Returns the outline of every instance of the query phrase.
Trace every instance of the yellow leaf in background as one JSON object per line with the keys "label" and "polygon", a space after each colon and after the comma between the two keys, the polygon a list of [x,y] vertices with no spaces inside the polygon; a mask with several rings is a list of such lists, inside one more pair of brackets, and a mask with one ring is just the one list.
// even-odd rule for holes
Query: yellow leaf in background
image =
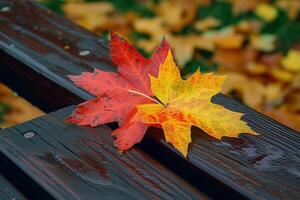
{"label": "yellow leaf in background", "polygon": [[190,34],[192,35],[182,36],[174,36],[170,35],[166,37],[170,42],[172,45],[172,50],[173,50],[178,64],[183,67],[185,64],[193,58],[194,52],[196,48],[200,49],[204,49],[208,51],[212,51],[213,50],[215,45],[213,40],[209,38],[203,37],[200,35]]}
{"label": "yellow leaf in background", "polygon": [[268,72],[268,67],[266,65],[259,63],[249,63],[246,67],[248,72],[254,75],[258,75],[263,74],[267,72]]}
{"label": "yellow leaf in background", "polygon": [[219,47],[223,49],[239,49],[242,45],[243,43],[245,38],[244,35],[237,33],[234,31],[233,27],[226,27],[216,31],[206,31],[203,35],[203,37],[208,39],[212,40],[215,45],[215,46]]}
{"label": "yellow leaf in background", "polygon": [[286,82],[290,82],[293,81],[294,77],[294,75],[290,72],[282,69],[276,68],[271,70],[271,75],[275,78],[280,81]]}
{"label": "yellow leaf in background", "polygon": [[180,72],[173,59],[171,52],[170,50],[164,63],[160,65],[159,74],[157,78],[151,76],[151,88],[154,95],[161,103],[143,104],[137,106],[138,112],[135,119],[147,124],[160,124],[164,131],[166,141],[171,143],[179,151],[186,157],[189,143],[191,142],[191,126],[197,126],[213,137],[220,139],[224,136],[235,137],[242,133],[248,133],[257,134],[248,127],[247,123],[240,119],[243,114],[231,111],[211,102],[211,98],[215,95],[220,92],[223,83],[226,77],[219,75],[213,75],[212,73],[202,74],[198,71],[192,75],[186,80],[181,79]]}
{"label": "yellow leaf in background", "polygon": [[288,54],[281,60],[281,63],[285,69],[286,69],[293,72],[300,72],[300,52],[295,50],[289,50]]}
{"label": "yellow leaf in background", "polygon": [[269,4],[264,3],[260,3],[260,5],[259,3],[255,10],[256,15],[263,19],[264,21],[269,22],[273,21],[278,15],[278,13],[277,8]]}
{"label": "yellow leaf in background", "polygon": [[118,15],[114,7],[111,3],[107,2],[70,2],[63,5],[63,9],[67,17],[72,20],[84,27],[95,32],[101,33],[111,29],[125,35],[130,31],[129,22],[126,15],[124,16]]}
{"label": "yellow leaf in background", "polygon": [[275,42],[276,42],[277,39],[275,35],[271,34],[265,34],[261,35],[252,35],[250,38],[250,44],[256,49],[265,52],[270,52],[274,50],[276,46]]}
{"label": "yellow leaf in background", "polygon": [[5,128],[28,121],[37,117],[44,115],[45,113],[41,111],[41,110],[34,106],[32,104],[21,97],[16,95],[13,91],[6,86],[1,83],[0,84],[0,95],[1,103],[5,103],[6,104],[10,107],[10,111],[4,115],[4,123],[0,123],[0,128]]}
{"label": "yellow leaf in background", "polygon": [[244,41],[245,37],[243,35],[239,34],[234,34],[224,37],[219,37],[215,38],[215,43],[217,47],[225,49],[239,49],[242,45]]}
{"label": "yellow leaf in background", "polygon": [[173,0],[169,1],[162,1],[158,4],[154,6],[154,10],[158,17],[163,19],[163,22],[166,26],[169,31],[179,31],[184,27],[187,25],[191,24],[192,22],[195,18],[196,12],[197,14],[198,5],[205,3],[206,0],[183,0]]}
{"label": "yellow leaf in background", "polygon": [[168,26],[175,27],[181,22],[181,18],[183,10],[183,8],[177,4],[175,4],[171,2],[165,1],[164,1],[160,4],[159,9],[159,13],[162,17],[163,18],[166,25]]}
{"label": "yellow leaf in background", "polygon": [[237,27],[235,27],[238,32],[241,32],[245,34],[253,33],[255,34],[259,32],[261,28],[262,24],[260,21],[256,20],[244,20],[240,22],[235,26]]}
{"label": "yellow leaf in background", "polygon": [[[176,57],[176,59],[177,63],[181,66],[183,66],[189,61],[193,58],[194,52],[196,48],[200,49],[204,49],[208,51],[212,51],[214,49],[215,45],[213,39],[199,35],[192,34],[183,36],[177,36],[169,34],[165,34],[167,35],[164,35],[167,39],[172,45],[172,49]],[[137,44],[139,47],[144,49],[148,52],[152,52],[159,43],[163,37],[159,36],[161,37],[156,37],[151,39],[147,39],[139,40]]]}
{"label": "yellow leaf in background", "polygon": [[76,2],[78,3],[73,2],[75,3],[68,3],[64,5],[63,4],[63,9],[69,17],[74,18],[82,18],[89,14],[93,14],[96,18],[99,15],[106,15],[109,13],[114,11],[114,8],[112,4],[107,2],[96,2],[82,3]]}
{"label": "yellow leaf in background", "polygon": [[276,101],[280,100],[280,98],[283,94],[283,88],[281,84],[277,83],[271,83],[265,86],[265,97],[266,103],[271,103],[275,101],[277,103]]}
{"label": "yellow leaf in background", "polygon": [[196,21],[194,25],[195,29],[199,31],[205,31],[205,30],[219,26],[221,23],[218,19],[210,17],[206,18],[205,19]]}
{"label": "yellow leaf in background", "polygon": [[250,106],[253,108],[257,108],[261,106],[263,102],[265,93],[265,88],[262,83],[254,79],[252,79],[241,73],[237,73],[231,72],[232,73],[228,73],[228,77],[224,84],[222,89],[222,93],[228,94],[233,91],[237,93],[237,94],[245,104]]}
{"label": "yellow leaf in background", "polygon": [[163,22],[164,22],[162,18],[157,17],[155,18],[142,18],[135,21],[134,20],[134,24],[133,24],[136,31],[150,35],[152,38],[156,38],[159,37],[159,41],[160,40],[162,36],[166,34],[168,32]]}
{"label": "yellow leaf in background", "polygon": [[290,19],[296,19],[299,13],[300,9],[300,1],[296,0],[277,0],[276,3],[276,4],[278,7],[283,9],[286,10]]}

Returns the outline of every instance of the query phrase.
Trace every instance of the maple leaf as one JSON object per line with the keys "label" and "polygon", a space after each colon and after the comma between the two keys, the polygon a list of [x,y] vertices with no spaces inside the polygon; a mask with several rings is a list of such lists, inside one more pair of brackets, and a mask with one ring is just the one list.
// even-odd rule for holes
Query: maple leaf
{"label": "maple leaf", "polygon": [[149,60],[145,58],[130,44],[112,32],[111,36],[110,49],[112,61],[118,68],[118,72],[108,72],[97,69],[92,73],[85,72],[78,76],[70,76],[70,79],[78,86],[86,90],[97,97],[96,98],[85,102],[77,106],[75,110],[65,121],[80,125],[87,125],[94,126],[117,121],[120,128],[116,129],[113,134],[116,138],[115,143],[120,151],[126,150],[142,140],[148,125],[139,122],[131,122],[131,118],[135,116],[137,110],[135,106],[142,103],[149,103],[153,100],[129,91],[138,91],[148,96],[153,96],[150,86],[149,74],[155,76],[158,74],[158,70],[160,65],[164,60],[169,49],[169,45],[166,40],[163,40],[160,46],[155,52]]}
{"label": "maple leaf", "polygon": [[138,112],[131,121],[141,121],[147,124],[158,124],[162,126],[167,143],[169,142],[186,157],[189,143],[191,142],[191,135],[190,130],[192,125],[197,126],[215,138],[219,139],[223,136],[228,136],[233,137],[237,136],[241,133],[249,133],[256,134],[248,127],[247,123],[241,120],[242,113],[233,112],[221,106],[211,102],[211,98],[219,92],[226,76],[216,75],[211,74],[213,73],[201,74],[199,70],[186,80],[181,79],[180,73],[178,68],[174,62],[171,52],[169,51],[166,59],[160,67],[158,77],[151,76],[151,88],[154,95],[161,103],[153,103],[137,105]]}

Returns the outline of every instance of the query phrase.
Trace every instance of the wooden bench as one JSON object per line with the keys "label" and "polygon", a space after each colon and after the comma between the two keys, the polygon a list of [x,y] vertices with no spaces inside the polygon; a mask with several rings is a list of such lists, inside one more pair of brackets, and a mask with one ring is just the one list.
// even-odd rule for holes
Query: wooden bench
{"label": "wooden bench", "polygon": [[0,0],[0,80],[46,112],[53,112],[45,116],[0,132],[0,147],[1,173],[17,190],[28,199],[187,199],[300,199],[300,134],[273,120],[221,94],[214,97],[212,101],[229,109],[245,113],[244,119],[260,136],[243,134],[238,138],[225,138],[221,141],[215,140],[195,127],[192,132],[193,141],[190,147],[188,159],[183,158],[173,147],[164,141],[161,130],[154,128],[149,129],[143,142],[121,156],[113,145],[111,134],[114,124],[92,128],[64,124],[63,119],[73,110],[72,106],[92,97],[91,95],[73,85],[65,75],[78,74],[84,71],[91,71],[95,68],[106,70],[115,70],[110,58],[106,42],[90,32],[44,8],[39,4],[29,0]]}

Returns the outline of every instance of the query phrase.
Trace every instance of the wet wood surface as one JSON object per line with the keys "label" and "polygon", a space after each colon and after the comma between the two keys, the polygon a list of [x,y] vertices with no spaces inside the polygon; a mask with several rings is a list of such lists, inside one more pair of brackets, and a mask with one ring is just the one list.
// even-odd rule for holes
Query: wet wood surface
{"label": "wet wood surface", "polygon": [[[222,199],[226,198],[235,199],[300,199],[300,137],[299,133],[261,114],[254,111],[219,93],[212,101],[228,108],[245,113],[244,120],[248,122],[252,128],[261,135],[255,136],[243,134],[238,138],[225,138],[221,141],[214,140],[202,131],[194,128],[192,132],[193,141],[190,147],[188,159],[183,158],[172,147],[164,141],[161,130],[155,129],[150,129],[139,148],[150,155],[189,182],[212,197]],[[92,33],[45,9],[30,1],[6,0],[0,0],[0,8],[9,7],[5,12],[0,12],[0,54],[1,58],[0,78],[17,91],[39,107],[48,112],[70,105],[76,104],[93,96],[73,85],[65,75],[78,74],[84,71],[91,71],[95,68],[106,70],[115,70],[110,60],[107,43]],[[136,151],[136,148],[128,153],[129,155]],[[15,78],[6,75],[13,73]]]}
{"label": "wet wood surface", "polygon": [[[74,107],[69,107],[14,127],[5,129],[0,131],[0,149],[1,153],[18,167],[25,174],[18,176],[18,181],[27,186],[31,187],[30,181],[34,181],[40,188],[39,193],[34,189],[31,194],[30,199],[59,199],[63,200],[86,199],[181,199],[196,199],[205,200],[209,198],[152,159],[140,150],[134,149],[129,153],[121,156],[113,144],[113,140],[111,136],[112,129],[103,126],[98,128],[81,127],[64,123],[64,119],[70,114]],[[13,174],[10,169],[1,170]],[[5,167],[5,161],[2,165]]]}

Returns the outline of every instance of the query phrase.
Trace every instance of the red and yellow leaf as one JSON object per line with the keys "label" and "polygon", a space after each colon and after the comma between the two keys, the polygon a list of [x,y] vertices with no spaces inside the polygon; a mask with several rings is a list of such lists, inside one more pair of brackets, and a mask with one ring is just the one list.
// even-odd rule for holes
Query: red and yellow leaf
{"label": "red and yellow leaf", "polygon": [[70,79],[78,86],[96,96],[96,98],[85,102],[77,106],[76,110],[72,114],[66,121],[77,124],[94,126],[117,121],[120,128],[112,132],[116,137],[115,143],[120,151],[127,150],[135,144],[141,141],[148,126],[140,122],[131,122],[131,118],[136,114],[136,105],[153,102],[142,96],[128,91],[132,90],[139,91],[148,96],[153,96],[150,86],[149,74],[155,76],[157,75],[160,64],[163,62],[169,49],[169,45],[166,40],[163,40],[159,48],[158,47],[150,59],[144,58],[133,46],[112,32],[111,38],[110,49],[112,61],[117,66],[118,72],[108,72],[96,69],[93,73],[85,72],[78,76],[70,76]]}
{"label": "red and yellow leaf", "polygon": [[186,80],[181,79],[179,70],[173,60],[170,50],[167,57],[160,67],[158,77],[151,76],[151,87],[153,94],[161,103],[150,103],[137,105],[138,113],[133,119],[133,121],[141,121],[149,125],[156,124],[160,124],[164,131],[166,141],[169,142],[186,157],[189,143],[191,142],[191,135],[190,130],[192,125],[197,126],[215,138],[220,139],[224,136],[235,137],[242,133],[250,133],[255,134],[241,118],[243,114],[231,111],[211,102],[211,98],[220,91],[226,76],[214,75],[212,73],[202,74],[198,71]]}

